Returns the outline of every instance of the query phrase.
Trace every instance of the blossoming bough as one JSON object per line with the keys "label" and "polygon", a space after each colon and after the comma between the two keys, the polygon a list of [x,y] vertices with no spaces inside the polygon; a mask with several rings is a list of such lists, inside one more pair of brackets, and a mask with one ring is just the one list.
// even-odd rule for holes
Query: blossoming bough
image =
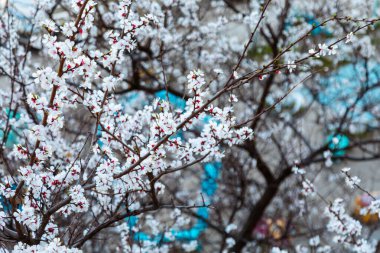
{"label": "blossoming bough", "polygon": [[[74,252],[102,248],[96,241],[96,236],[106,236],[105,229],[121,237],[121,242],[107,244],[107,251],[112,252],[122,249],[126,252],[163,252],[180,247],[187,251],[197,249],[197,242],[179,243],[170,232],[189,223],[185,215],[195,216],[213,230],[221,252],[228,250],[239,252],[251,242],[258,243],[252,232],[292,171],[300,173],[293,181],[303,195],[314,195],[316,189],[303,168],[316,163],[320,156],[333,160],[333,154],[327,152],[330,143],[311,148],[303,135],[288,121],[289,128],[310,150],[285,155],[281,143],[265,125],[271,119],[271,126],[292,116],[279,106],[297,87],[321,72],[321,61],[328,61],[341,50],[337,44],[351,43],[354,36],[361,36],[380,19],[332,15],[315,25],[294,22],[297,32],[285,24],[290,11],[303,6],[302,2],[278,1],[252,2],[250,15],[243,13],[234,4],[210,1],[212,9],[217,13],[229,8],[237,15],[208,22],[200,1],[114,1],[72,0],[70,4],[51,1],[37,1],[34,23],[29,34],[18,33],[13,17],[8,13],[1,17],[0,50],[4,58],[0,70],[10,88],[10,93],[1,92],[0,105],[9,111],[1,116],[3,133],[1,152],[3,178],[0,185],[3,209],[0,213],[1,238],[6,242],[5,247],[16,252]],[[372,249],[370,243],[360,237],[361,227],[344,212],[342,201],[337,200],[325,210],[330,222],[327,228],[349,247],[366,252]],[[211,207],[202,194],[195,196],[192,182],[196,181],[199,163],[223,160],[226,183],[221,181],[218,198],[223,200]],[[139,222],[151,228],[154,235],[162,232],[156,227],[162,225],[168,229],[164,234],[165,243],[127,241],[140,229],[139,225],[128,226],[123,219],[139,215]],[[248,24],[250,30],[247,43],[227,41],[223,35],[223,27],[232,21]],[[268,132],[284,165],[274,171],[258,146]],[[313,31],[327,25],[339,28],[340,34],[311,46]],[[355,103],[348,107],[336,126],[331,125],[333,136],[344,132]],[[186,98],[186,107],[175,109],[169,102],[169,92]],[[121,97],[134,92],[141,94],[142,99],[134,104],[123,105]],[[263,179],[249,179],[245,166],[253,162]],[[16,132],[19,143],[11,150],[5,147],[10,131]],[[65,11],[72,20],[55,20],[55,10]],[[210,208],[210,215],[198,217],[193,208]],[[162,89],[166,90],[166,100],[153,99],[153,94]],[[263,56],[252,51],[255,46],[264,50],[269,44],[269,53]],[[233,178],[240,178],[240,184],[236,189],[228,184]],[[253,205],[246,193],[260,193]],[[228,225],[216,225],[214,217],[223,217]],[[371,89],[367,87],[359,94],[358,100]],[[239,177],[233,170],[229,176],[228,167],[237,168]],[[268,18],[279,17],[272,27]],[[12,113],[20,113],[20,119],[10,118]],[[353,232],[348,236],[342,232],[351,227]],[[302,64],[310,64],[312,70],[302,69]],[[234,205],[221,208],[228,199]],[[44,33],[38,29],[41,17]],[[189,199],[200,199],[192,204],[183,198]],[[203,47],[202,37],[209,43]],[[206,72],[195,70],[197,65]],[[176,222],[165,221],[168,216]],[[118,223],[120,232],[113,228]],[[240,221],[240,227],[231,223]],[[333,124],[336,119],[327,118]],[[164,209],[173,210],[165,214]],[[253,140],[254,129],[257,137]]]}

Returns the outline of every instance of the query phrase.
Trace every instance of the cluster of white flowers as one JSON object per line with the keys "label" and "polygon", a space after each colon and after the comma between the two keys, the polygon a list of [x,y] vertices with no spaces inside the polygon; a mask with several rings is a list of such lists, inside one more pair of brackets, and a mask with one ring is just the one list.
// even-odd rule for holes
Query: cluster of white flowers
{"label": "cluster of white flowers", "polygon": [[202,71],[198,70],[193,70],[195,71],[191,71],[189,75],[187,76],[188,82],[188,89],[193,92],[196,93],[205,85],[204,73]]}
{"label": "cluster of white flowers", "polygon": [[352,176],[354,177],[346,177],[346,184],[352,189],[354,189],[356,185],[357,186],[360,182],[362,180],[356,176]]}
{"label": "cluster of white flowers", "polygon": [[353,189],[358,186],[361,181],[361,179],[356,176],[352,176],[348,173],[350,170],[350,168],[344,168],[341,170],[344,175],[345,175],[345,181],[347,185],[348,186],[352,189]]}
{"label": "cluster of white flowers", "polygon": [[57,73],[50,68],[51,67],[46,67],[45,69],[39,70],[33,74],[33,76],[35,79],[35,83],[40,85],[43,89],[48,90],[52,89],[54,85],[59,86],[64,86],[65,84],[65,82],[61,79],[63,78],[58,77]]}
{"label": "cluster of white flowers", "polygon": [[312,55],[317,58],[325,56],[329,56],[336,55],[337,53],[338,45],[334,44],[336,45],[327,46],[324,42],[323,44],[318,44],[318,48],[317,50],[313,49],[313,48],[308,51],[309,54]]}
{"label": "cluster of white flowers", "polygon": [[375,252],[375,247],[364,239],[360,238],[362,229],[362,226],[359,221],[355,220],[346,213],[344,206],[344,201],[341,199],[336,199],[330,206],[326,208],[325,213],[329,220],[327,227],[329,231],[336,234],[333,238],[334,242],[342,244],[349,249],[352,249],[356,252],[364,253],[365,252]]}
{"label": "cluster of white flowers", "polygon": [[70,205],[66,206],[62,212],[66,215],[70,214],[72,212],[80,213],[81,212],[85,212],[88,210],[89,206],[89,204],[87,200],[84,195],[84,189],[79,185],[75,185],[77,186],[73,186],[70,190],[70,196],[72,200]]}
{"label": "cluster of white flowers", "polygon": [[15,246],[12,252],[17,253],[34,253],[38,252],[45,253],[51,252],[74,253],[80,253],[83,251],[76,249],[71,249],[61,245],[61,243],[59,239],[55,239],[48,243],[43,243],[39,245],[30,246],[26,244],[24,244],[20,242]]}
{"label": "cluster of white flowers", "polygon": [[77,27],[76,27],[74,22],[67,22],[69,23],[65,23],[61,28],[62,32],[66,37],[70,37],[74,35],[77,31]]}
{"label": "cluster of white flowers", "polygon": [[303,175],[305,174],[305,170],[301,168],[300,168],[296,165],[295,164],[292,168],[292,172],[295,174]]}
{"label": "cluster of white flowers", "polygon": [[11,182],[13,182],[13,180],[11,178],[5,177],[3,180],[4,183],[0,184],[0,194],[6,198],[10,198],[14,196],[15,194],[15,190],[12,186]]}
{"label": "cluster of white flowers", "polygon": [[35,215],[35,209],[31,207],[27,206],[24,206],[23,208],[15,213],[14,212],[14,217],[15,217],[17,221],[27,226],[30,230],[35,231],[38,229],[40,222],[41,221],[37,218],[39,217]]}
{"label": "cluster of white flowers", "polygon": [[314,184],[307,179],[306,179],[302,181],[302,194],[305,196],[313,196],[315,195],[315,191]]}

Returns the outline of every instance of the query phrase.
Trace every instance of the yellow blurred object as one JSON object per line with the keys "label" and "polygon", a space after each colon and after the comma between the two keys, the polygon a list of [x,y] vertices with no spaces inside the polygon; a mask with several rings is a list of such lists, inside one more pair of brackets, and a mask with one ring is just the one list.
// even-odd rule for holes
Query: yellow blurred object
{"label": "yellow blurred object", "polygon": [[[353,215],[363,223],[368,224],[373,224],[379,221],[379,217],[378,214],[368,214],[370,213],[365,214],[361,214],[361,209],[362,209],[369,206],[372,201],[372,197],[366,194],[365,194],[355,197],[353,211]],[[373,192],[375,193],[371,194],[377,198],[380,196],[379,192]]]}
{"label": "yellow blurred object", "polygon": [[286,228],[286,223],[284,219],[280,218],[281,219],[277,219],[274,221],[271,219],[267,219],[266,222],[269,228],[269,232],[272,237],[273,238],[277,240],[282,238],[285,232]]}

